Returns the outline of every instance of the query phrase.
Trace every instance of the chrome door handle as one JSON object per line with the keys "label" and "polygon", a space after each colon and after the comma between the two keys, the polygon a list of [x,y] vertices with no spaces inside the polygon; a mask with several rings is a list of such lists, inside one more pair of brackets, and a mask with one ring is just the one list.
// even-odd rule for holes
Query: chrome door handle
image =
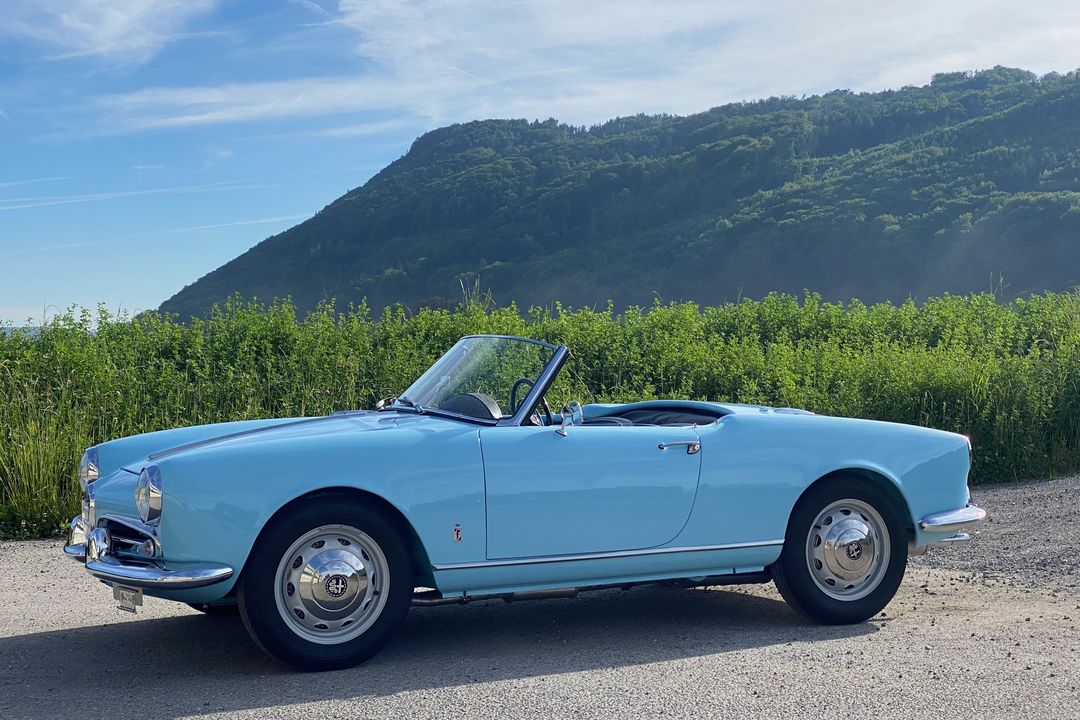
{"label": "chrome door handle", "polygon": [[670,447],[681,446],[685,446],[687,449],[687,454],[695,454],[699,452],[702,444],[698,441],[675,441],[677,442],[661,443],[657,446],[661,450],[665,450]]}

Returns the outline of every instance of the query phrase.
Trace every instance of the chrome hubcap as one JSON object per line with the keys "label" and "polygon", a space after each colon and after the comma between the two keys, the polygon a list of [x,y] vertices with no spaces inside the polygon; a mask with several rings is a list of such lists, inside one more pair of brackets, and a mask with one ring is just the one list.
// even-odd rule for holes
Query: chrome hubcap
{"label": "chrome hubcap", "polygon": [[293,632],[307,640],[323,644],[334,644],[349,641],[366,631],[380,615],[386,601],[390,578],[385,554],[370,536],[350,526],[330,525],[317,528],[307,533],[292,544],[279,563],[276,598],[279,613]]}
{"label": "chrome hubcap", "polygon": [[822,591],[836,599],[850,601],[865,597],[879,585],[888,566],[890,553],[888,529],[880,514],[870,505],[860,500],[844,499],[832,503],[819,513],[807,536],[806,557],[811,576]]}

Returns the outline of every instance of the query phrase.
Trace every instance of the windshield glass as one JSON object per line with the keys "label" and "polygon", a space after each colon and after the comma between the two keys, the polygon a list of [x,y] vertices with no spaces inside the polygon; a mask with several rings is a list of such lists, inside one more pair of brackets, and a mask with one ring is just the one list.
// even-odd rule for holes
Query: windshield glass
{"label": "windshield glass", "polygon": [[412,405],[424,409],[436,409],[485,420],[497,420],[513,416],[555,353],[556,348],[547,344],[516,338],[486,336],[464,337],[436,362],[398,398],[398,404]]}

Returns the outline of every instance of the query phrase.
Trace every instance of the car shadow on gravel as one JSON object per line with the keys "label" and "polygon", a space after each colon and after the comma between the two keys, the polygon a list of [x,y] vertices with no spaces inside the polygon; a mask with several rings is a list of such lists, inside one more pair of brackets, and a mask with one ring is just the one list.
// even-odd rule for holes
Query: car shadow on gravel
{"label": "car shadow on gravel", "polygon": [[328,699],[348,699],[682,659],[810,640],[825,641],[874,633],[878,628],[872,623],[834,627],[817,626],[803,621],[778,600],[731,589],[689,590],[646,586],[631,590],[594,592],[576,599],[506,603],[491,600],[462,606],[413,609],[400,635],[368,664],[347,670],[316,674],[292,673],[263,655],[249,639],[239,619],[189,615],[0,638],[0,696],[17,703],[18,717],[67,717],[75,708],[91,709],[94,717],[124,717],[147,714],[168,717],[279,706]]}

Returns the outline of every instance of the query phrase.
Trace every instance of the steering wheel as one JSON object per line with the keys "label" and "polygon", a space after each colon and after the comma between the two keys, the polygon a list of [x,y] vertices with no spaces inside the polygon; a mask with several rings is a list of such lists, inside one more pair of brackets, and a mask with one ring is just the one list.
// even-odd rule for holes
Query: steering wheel
{"label": "steering wheel", "polygon": [[[541,399],[537,409],[534,412],[531,419],[533,419],[535,424],[539,426],[550,426],[554,425],[551,411],[545,396],[541,398]],[[544,412],[544,420],[540,416],[539,407],[542,407]],[[546,418],[546,424],[544,421]]]}
{"label": "steering wheel", "polygon": [[[540,426],[549,425],[553,424],[552,414],[545,395],[541,399],[530,418],[533,424]],[[511,415],[515,415],[520,408],[517,396],[519,388],[526,385],[530,390],[536,384],[532,380],[526,377],[520,377],[512,386],[510,399],[511,403]],[[540,407],[543,408],[544,417],[540,418]],[[521,401],[524,402],[524,396]]]}
{"label": "steering wheel", "polygon": [[[517,397],[519,388],[526,385],[531,390],[535,383],[527,377],[523,376],[514,382],[510,395],[510,414],[515,416],[520,406]],[[524,401],[524,396],[521,400]]]}

